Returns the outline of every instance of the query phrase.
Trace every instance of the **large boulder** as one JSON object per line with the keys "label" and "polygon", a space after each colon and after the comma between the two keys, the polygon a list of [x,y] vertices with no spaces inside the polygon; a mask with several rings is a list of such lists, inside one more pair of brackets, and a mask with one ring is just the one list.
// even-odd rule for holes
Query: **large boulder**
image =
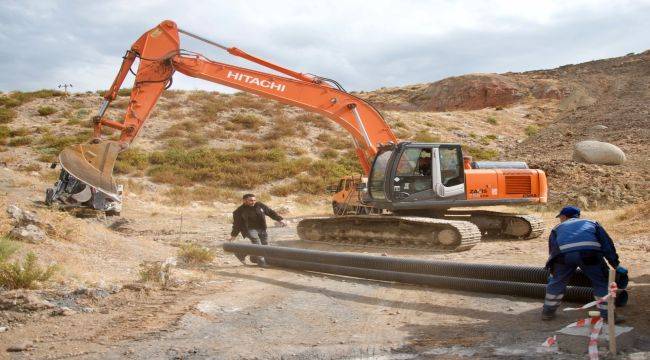
{"label": "large boulder", "polygon": [[577,143],[574,148],[573,157],[574,161],[593,164],[614,165],[622,164],[626,159],[625,153],[621,149],[614,145],[609,143],[590,140]]}

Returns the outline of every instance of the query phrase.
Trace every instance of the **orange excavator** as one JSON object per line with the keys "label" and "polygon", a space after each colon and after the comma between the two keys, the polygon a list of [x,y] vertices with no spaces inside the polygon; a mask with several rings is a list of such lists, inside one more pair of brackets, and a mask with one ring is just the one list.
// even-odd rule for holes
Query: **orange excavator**
{"label": "orange excavator", "polygon": [[[73,201],[101,210],[119,212],[121,204],[121,189],[112,176],[113,167],[119,153],[127,148],[141,130],[162,92],[170,86],[175,72],[217,83],[321,114],[339,124],[352,136],[357,156],[368,180],[366,189],[361,189],[367,205],[383,214],[341,216],[305,219],[298,224],[298,235],[304,240],[400,247],[453,250],[466,250],[479,242],[482,234],[490,233],[501,237],[532,238],[539,236],[543,230],[541,219],[533,216],[475,210],[449,210],[460,207],[546,203],[547,199],[547,183],[544,171],[527,168],[526,163],[510,162],[474,162],[465,157],[459,144],[399,142],[379,112],[369,104],[344,90],[336,81],[319,76],[295,72],[251,55],[235,47],[227,47],[181,29],[173,21],[165,21],[143,34],[127,51],[118,74],[106,94],[94,122],[94,135],[88,142],[66,148],[60,153],[61,175],[55,186],[46,192],[46,202]],[[184,34],[222,49],[232,54],[282,74],[271,74],[213,61],[200,54],[180,49],[179,34]],[[125,78],[138,58],[139,63],[125,116],[121,122],[105,117],[109,105],[116,97]],[[120,131],[119,141],[102,139],[102,130],[105,126]]]}

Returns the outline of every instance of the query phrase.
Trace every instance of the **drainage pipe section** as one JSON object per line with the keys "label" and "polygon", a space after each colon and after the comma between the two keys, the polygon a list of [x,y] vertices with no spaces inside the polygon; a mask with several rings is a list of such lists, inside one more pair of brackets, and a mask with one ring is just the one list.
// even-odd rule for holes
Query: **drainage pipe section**
{"label": "drainage pipe section", "polygon": [[[466,263],[399,258],[348,253],[332,252],[304,249],[247,244],[225,243],[223,247],[225,251],[244,254],[267,257],[358,268],[393,271],[408,273],[479,279],[543,284],[547,283],[549,272],[543,267],[512,265]],[[590,287],[590,281],[579,269],[570,281],[568,285]]]}
{"label": "drainage pipe section", "polygon": [[[285,268],[310,271],[369,279],[429,286],[438,288],[516,296],[542,299],[545,295],[545,285],[506,281],[464,278],[391,271],[342,266],[328,264],[267,257],[266,260],[269,265]],[[564,300],[585,303],[593,300],[591,288],[584,287],[568,286],[565,293]]]}

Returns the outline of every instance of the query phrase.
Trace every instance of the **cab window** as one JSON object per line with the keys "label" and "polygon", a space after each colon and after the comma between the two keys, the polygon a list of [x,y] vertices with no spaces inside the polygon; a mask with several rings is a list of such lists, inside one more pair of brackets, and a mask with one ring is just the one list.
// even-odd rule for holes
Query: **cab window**
{"label": "cab window", "polygon": [[439,151],[439,155],[441,178],[441,182],[445,187],[449,187],[461,184],[464,182],[462,170],[463,163],[462,160],[462,155],[459,147],[454,147],[440,146]]}

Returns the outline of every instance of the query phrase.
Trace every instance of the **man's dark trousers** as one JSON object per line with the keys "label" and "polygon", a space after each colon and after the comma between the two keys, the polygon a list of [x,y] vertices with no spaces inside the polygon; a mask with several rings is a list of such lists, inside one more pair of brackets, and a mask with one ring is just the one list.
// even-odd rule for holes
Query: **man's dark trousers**
{"label": "man's dark trousers", "polygon": [[[248,237],[252,244],[261,245],[268,245],[268,235],[266,230],[260,229],[248,229]],[[261,259],[262,264],[265,264],[264,257],[250,256],[251,262],[256,263]]]}

